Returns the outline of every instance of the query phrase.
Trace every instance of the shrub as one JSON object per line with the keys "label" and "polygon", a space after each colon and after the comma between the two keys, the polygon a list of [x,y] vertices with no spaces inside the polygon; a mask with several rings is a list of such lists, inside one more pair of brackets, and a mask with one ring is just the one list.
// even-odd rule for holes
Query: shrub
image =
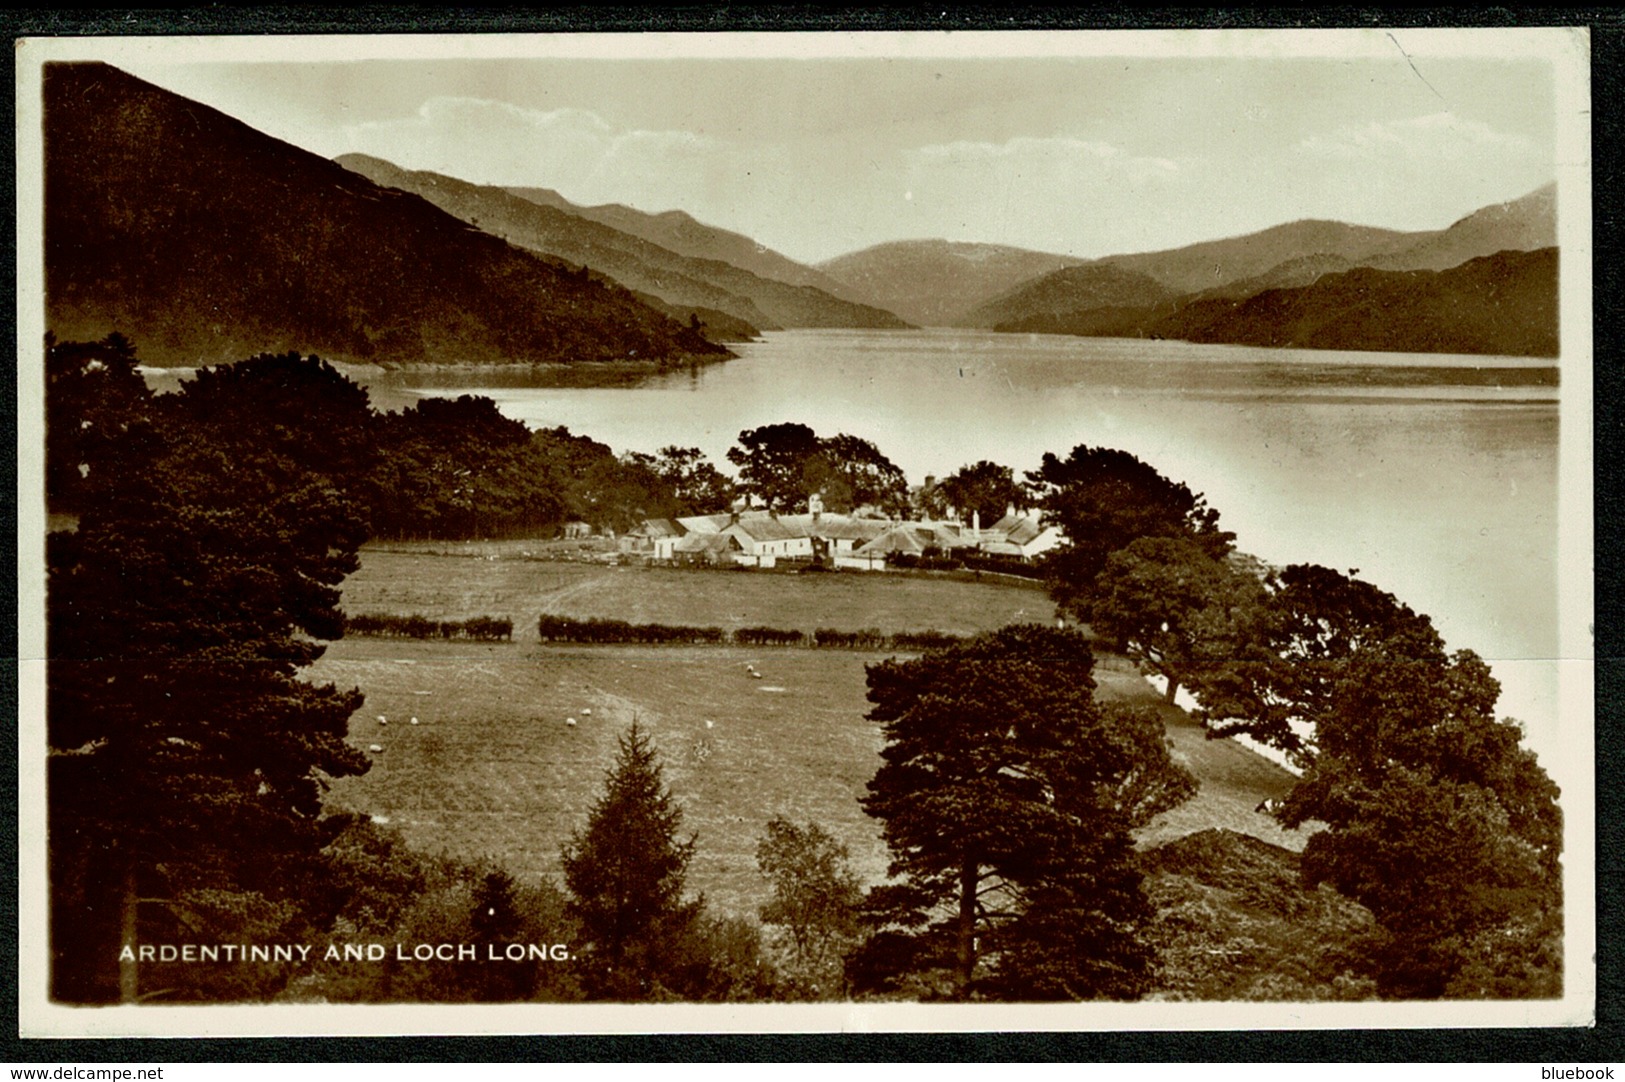
{"label": "shrub", "polygon": [[344,632],[351,635],[423,639],[438,637],[444,639],[468,639],[480,641],[494,641],[511,639],[512,623],[511,619],[482,616],[463,621],[438,621],[416,614],[404,616],[389,614],[360,614],[346,618]]}

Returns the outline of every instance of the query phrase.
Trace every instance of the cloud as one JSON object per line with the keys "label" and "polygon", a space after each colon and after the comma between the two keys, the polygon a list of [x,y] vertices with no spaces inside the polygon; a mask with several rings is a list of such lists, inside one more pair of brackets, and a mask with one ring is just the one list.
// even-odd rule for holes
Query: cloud
{"label": "cloud", "polygon": [[1540,154],[1540,148],[1525,137],[1501,132],[1480,121],[1466,120],[1447,111],[1403,120],[1344,127],[1328,134],[1310,136],[1299,144],[1301,150],[1315,157],[1347,161],[1404,160],[1457,160],[1469,157],[1495,159],[1530,159]]}
{"label": "cloud", "polygon": [[1137,156],[1109,143],[1065,137],[1044,138],[1019,136],[1001,143],[958,141],[921,147],[909,153],[912,165],[922,169],[965,168],[995,168],[1004,173],[1034,175],[1055,175],[1069,172],[1095,174],[1106,172],[1137,182],[1169,179],[1180,173],[1180,164],[1168,158]]}

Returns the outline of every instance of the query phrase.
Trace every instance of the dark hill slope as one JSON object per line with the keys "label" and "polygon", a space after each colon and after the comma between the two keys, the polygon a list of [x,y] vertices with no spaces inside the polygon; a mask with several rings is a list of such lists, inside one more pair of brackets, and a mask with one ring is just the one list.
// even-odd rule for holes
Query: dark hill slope
{"label": "dark hill slope", "polygon": [[459,219],[530,250],[589,267],[634,290],[647,293],[680,310],[715,309],[762,330],[789,327],[901,327],[905,324],[892,314],[842,300],[809,285],[793,285],[765,278],[726,262],[683,256],[635,235],[517,195],[504,188],[474,184],[431,172],[404,170],[388,162],[362,155],[345,155],[338,162],[381,185],[417,194]]}
{"label": "dark hill slope", "polygon": [[100,64],[51,64],[44,71],[47,325],[62,339],[90,339],[116,329],[135,340],[147,363],[192,364],[231,360],[262,351],[301,350],[343,360],[376,363],[513,363],[726,356],[728,351],[639,302],[631,294],[474,230],[417,197],[381,188],[332,162],[280,142],[214,110]]}
{"label": "dark hill slope", "polygon": [[1149,328],[1152,335],[1200,342],[1279,347],[1557,357],[1558,260],[1556,248],[1531,252],[1504,252],[1476,259],[1445,271],[1387,271],[1362,268],[1321,277],[1312,285],[1291,289],[1269,290],[1242,301],[1215,299],[1191,304]]}

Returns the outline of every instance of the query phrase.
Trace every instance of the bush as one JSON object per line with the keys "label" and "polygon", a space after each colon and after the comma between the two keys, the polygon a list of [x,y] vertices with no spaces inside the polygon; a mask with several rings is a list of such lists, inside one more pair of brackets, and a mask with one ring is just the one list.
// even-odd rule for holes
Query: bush
{"label": "bush", "polygon": [[961,637],[931,629],[923,631],[899,633],[893,636],[891,641],[894,649],[914,651],[922,651],[947,647],[961,641]]}
{"label": "bush", "polygon": [[348,635],[421,639],[435,638],[486,641],[510,640],[512,635],[512,619],[483,616],[461,621],[438,621],[416,614],[404,616],[389,614],[359,614],[345,618],[344,633]]}
{"label": "bush", "polygon": [[734,641],[743,645],[768,645],[783,646],[800,645],[806,638],[801,630],[790,630],[767,627],[749,627],[737,629],[734,633]]}
{"label": "bush", "polygon": [[892,553],[887,556],[887,566],[900,569],[936,571],[960,570],[964,565],[960,559],[952,557],[923,554],[918,556],[904,553]]}
{"label": "bush", "polygon": [[668,625],[655,623],[635,624],[619,620],[597,619],[577,619],[542,613],[538,620],[538,633],[543,642],[553,641],[598,644],[717,644],[726,641],[726,633],[720,627]]}
{"label": "bush", "polygon": [[1011,575],[1037,580],[1042,579],[1043,574],[1040,568],[1016,558],[981,554],[961,556],[960,562],[964,569]]}

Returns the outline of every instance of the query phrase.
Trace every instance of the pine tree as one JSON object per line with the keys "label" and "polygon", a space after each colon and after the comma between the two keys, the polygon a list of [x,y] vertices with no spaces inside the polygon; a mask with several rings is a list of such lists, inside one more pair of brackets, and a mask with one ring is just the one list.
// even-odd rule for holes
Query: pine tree
{"label": "pine tree", "polygon": [[572,897],[568,911],[581,925],[583,942],[576,954],[582,966],[582,983],[591,997],[626,1001],[647,999],[670,993],[677,948],[691,929],[703,902],[683,900],[687,868],[694,851],[695,839],[679,840],[682,812],[665,785],[662,768],[647,732],[635,723],[620,739],[616,763],[607,773],[604,793],[592,808],[585,829],[574,833],[561,854],[566,883]]}
{"label": "pine tree", "polygon": [[1195,781],[1171,759],[1159,721],[1152,714],[1099,706],[1093,699],[1092,656],[1087,640],[1076,632],[1028,625],[1008,627],[910,661],[885,661],[868,669],[872,718],[885,726],[883,761],[861,803],[882,822],[895,881],[870,891],[865,908],[877,931],[852,960],[854,982],[873,989],[898,988],[900,980],[937,977],[940,992],[956,997],[1051,998],[1131,997],[1142,992],[1153,957],[1138,934],[1149,913],[1132,865],[1131,829],[1193,794]]}
{"label": "pine tree", "polygon": [[167,998],[207,999],[273,992],[211,985],[207,967],[183,967],[153,989],[122,946],[186,936],[232,942],[302,934],[333,905],[319,855],[341,823],[322,814],[324,779],[365,771],[366,757],[345,743],[347,722],[362,696],[297,678],[341,627],[338,584],[354,566],[366,519],[346,485],[366,465],[366,393],[314,358],[288,356],[207,371],[86,451],[90,456],[77,530],[52,535],[49,546],[48,817],[53,926],[53,995],[74,1002],[131,1000],[161,991]]}

